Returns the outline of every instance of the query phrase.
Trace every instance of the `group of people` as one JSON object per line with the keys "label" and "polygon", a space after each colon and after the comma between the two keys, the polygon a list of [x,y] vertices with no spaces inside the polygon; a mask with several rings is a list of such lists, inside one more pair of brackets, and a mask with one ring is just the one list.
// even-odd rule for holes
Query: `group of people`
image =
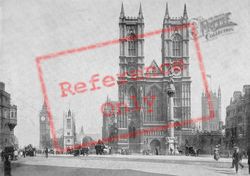
{"label": "group of people", "polygon": [[97,155],[100,154],[100,155],[104,154],[105,145],[104,144],[101,140],[98,140],[97,144],[95,146],[96,153]]}

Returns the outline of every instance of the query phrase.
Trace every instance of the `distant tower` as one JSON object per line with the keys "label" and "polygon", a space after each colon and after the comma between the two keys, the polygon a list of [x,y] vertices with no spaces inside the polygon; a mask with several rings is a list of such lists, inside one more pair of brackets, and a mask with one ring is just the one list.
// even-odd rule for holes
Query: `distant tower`
{"label": "distant tower", "polygon": [[[219,86],[217,96],[216,93],[211,91],[210,93],[211,97],[211,101],[213,105],[214,113],[215,111],[215,116],[209,120],[206,120],[202,121],[202,130],[205,131],[209,131],[207,132],[222,130],[222,127],[223,123],[221,119],[221,90]],[[201,100],[202,106],[202,118],[208,118],[210,114],[208,105],[208,101],[209,101],[205,93],[203,91]]]}
{"label": "distant tower", "polygon": [[49,121],[48,116],[48,112],[47,107],[45,101],[43,104],[42,110],[40,112],[39,116],[40,132],[40,149],[43,149],[47,147],[47,148],[51,148],[52,146],[51,142],[50,129]]}
{"label": "distant tower", "polygon": [[223,126],[223,122],[221,116],[221,89],[219,85],[218,92],[218,115],[219,125],[219,129],[222,130]]}
{"label": "distant tower", "polygon": [[68,112],[64,113],[64,117],[63,120],[64,118],[63,128],[64,148],[71,148],[75,145],[76,139],[76,134],[75,119],[74,115],[69,108]]}

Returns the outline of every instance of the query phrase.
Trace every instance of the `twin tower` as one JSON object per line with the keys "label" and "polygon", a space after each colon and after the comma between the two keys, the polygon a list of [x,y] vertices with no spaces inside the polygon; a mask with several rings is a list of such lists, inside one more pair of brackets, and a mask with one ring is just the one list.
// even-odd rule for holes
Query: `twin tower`
{"label": "twin tower", "polygon": [[[117,148],[127,147],[133,152],[142,152],[143,149],[148,148],[154,149],[158,148],[160,152],[166,151],[166,138],[169,134],[168,130],[154,131],[140,135],[136,135],[136,131],[166,125],[169,121],[170,108],[169,105],[170,101],[166,91],[169,85],[171,79],[162,66],[166,63],[173,65],[181,60],[181,68],[176,70],[171,70],[176,73],[174,77],[174,84],[176,92],[174,98],[174,121],[181,122],[190,120],[191,112],[191,93],[190,91],[191,79],[189,75],[189,31],[187,27],[183,27],[188,23],[188,16],[185,4],[183,15],[178,18],[171,18],[169,14],[168,3],[166,6],[165,15],[163,21],[163,29],[172,28],[173,30],[161,33],[161,44],[162,62],[160,67],[154,60],[149,66],[145,66],[144,61],[144,41],[147,37],[136,37],[144,34],[144,18],[141,4],[139,9],[139,13],[137,17],[131,17],[125,16],[124,8],[122,3],[119,21],[120,38],[125,39],[120,41],[120,47],[119,66],[120,72],[123,76],[118,77],[118,94],[120,106],[119,114],[117,116],[117,126],[119,134],[131,134],[129,138],[118,139]],[[131,97],[136,97],[138,103],[141,109],[135,111],[135,104]],[[154,101],[150,104],[145,101],[145,97],[155,97]],[[140,79],[132,79],[135,72]],[[186,123],[182,128],[190,128],[190,124]],[[177,129],[175,133],[180,133]],[[182,138],[178,140],[184,140]],[[174,136],[179,136],[178,134]]]}

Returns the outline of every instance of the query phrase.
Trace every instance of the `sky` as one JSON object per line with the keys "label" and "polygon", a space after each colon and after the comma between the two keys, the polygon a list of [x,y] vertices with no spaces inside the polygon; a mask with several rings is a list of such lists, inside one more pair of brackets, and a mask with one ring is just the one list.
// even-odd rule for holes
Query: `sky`
{"label": "sky", "polygon": [[[11,95],[12,103],[18,106],[18,124],[14,131],[21,146],[29,144],[38,145],[39,141],[39,112],[42,108],[43,100],[37,69],[35,63],[35,57],[58,51],[90,45],[95,43],[119,38],[119,17],[122,0],[116,0],[27,0],[23,1],[13,0],[3,0],[1,4],[1,35],[0,80],[6,84],[6,89]],[[187,6],[187,10],[189,18],[203,17],[205,19],[224,13],[231,12],[231,21],[237,23],[233,32],[227,35],[219,36],[215,39],[207,41],[203,38],[199,39],[203,60],[207,74],[213,75],[209,87],[216,92],[220,85],[222,93],[222,118],[225,119],[225,110],[235,89],[242,91],[243,85],[250,84],[249,80],[250,74],[249,67],[250,63],[248,45],[249,47],[249,18],[248,9],[249,5],[247,0],[202,0],[124,0],[125,16],[137,16],[139,11],[139,5],[141,1],[145,25],[145,32],[161,29],[164,15],[166,2],[168,2],[170,17],[182,17],[185,2]],[[99,83],[101,89],[97,91],[88,91],[82,94],[77,94],[73,96],[61,97],[59,83],[65,81],[75,84],[80,81],[88,82],[93,74],[99,74],[100,79],[108,75],[116,75],[119,70],[119,45],[117,44],[98,49],[60,57],[41,63],[56,130],[61,128],[63,113],[70,108],[75,113],[78,131],[82,125],[86,133],[101,133],[102,119],[100,108],[106,99],[107,95],[113,100],[117,100],[118,91],[117,86],[106,88]],[[192,81],[191,93],[192,108],[191,117],[201,117],[201,94],[203,87],[195,49],[193,42],[190,39],[190,73]],[[160,34],[145,39],[145,65],[149,65],[153,59],[160,65],[161,59],[161,43]]]}

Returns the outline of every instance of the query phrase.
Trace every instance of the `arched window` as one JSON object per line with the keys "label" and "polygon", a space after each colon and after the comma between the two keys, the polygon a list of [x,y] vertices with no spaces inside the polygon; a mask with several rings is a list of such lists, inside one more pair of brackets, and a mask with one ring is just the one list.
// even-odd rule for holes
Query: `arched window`
{"label": "arched window", "polygon": [[136,93],[136,89],[133,87],[132,86],[129,90],[128,101],[129,99],[128,103],[129,101],[129,106],[132,107],[136,106],[135,105]]}
{"label": "arched window", "polygon": [[179,34],[175,34],[173,38],[173,56],[181,56],[182,54],[182,38]]}
{"label": "arched window", "polygon": [[[147,96],[148,100],[146,101],[151,102],[152,102],[152,106],[151,107],[147,105],[147,121],[161,121],[163,120],[162,113],[161,98],[161,94],[158,88],[154,87],[150,90],[150,91]],[[151,109],[153,110],[150,110]]]}
{"label": "arched window", "polygon": [[129,139],[132,140],[136,138],[136,128],[134,122],[132,121],[129,126],[129,137],[130,135]]}
{"label": "arched window", "polygon": [[128,52],[129,56],[136,56],[136,38],[135,34],[131,33],[129,36],[128,47]]}

